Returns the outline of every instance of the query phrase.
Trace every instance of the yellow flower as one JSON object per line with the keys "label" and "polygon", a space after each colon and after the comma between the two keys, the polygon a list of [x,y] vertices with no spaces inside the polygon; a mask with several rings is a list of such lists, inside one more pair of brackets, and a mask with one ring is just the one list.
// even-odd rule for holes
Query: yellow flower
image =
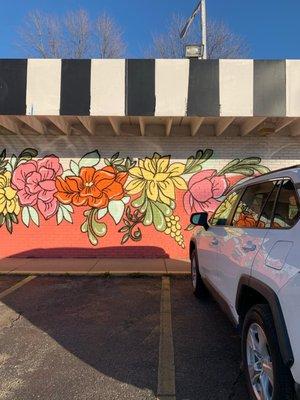
{"label": "yellow flower", "polygon": [[15,190],[10,186],[11,180],[11,173],[7,171],[4,174],[0,174],[0,214],[6,215],[7,213],[11,214],[12,213],[18,215],[20,211],[20,208],[16,190]]}
{"label": "yellow flower", "polygon": [[235,193],[230,194],[227,199],[223,202],[221,204],[217,210],[216,211],[213,217],[213,221],[212,222],[214,223],[219,220],[222,219],[226,220],[228,218],[233,205],[234,204],[236,200],[238,195]]}
{"label": "yellow flower", "polygon": [[146,191],[146,195],[150,200],[157,201],[157,200],[170,206],[171,200],[175,200],[175,188],[183,190],[187,189],[187,184],[181,176],[184,173],[185,165],[178,162],[170,164],[170,157],[166,156],[162,157],[156,153],[151,160],[149,157],[144,160],[139,160],[138,166],[131,168],[129,172],[133,179],[129,183],[126,188],[127,192],[132,195],[139,193],[145,189]]}

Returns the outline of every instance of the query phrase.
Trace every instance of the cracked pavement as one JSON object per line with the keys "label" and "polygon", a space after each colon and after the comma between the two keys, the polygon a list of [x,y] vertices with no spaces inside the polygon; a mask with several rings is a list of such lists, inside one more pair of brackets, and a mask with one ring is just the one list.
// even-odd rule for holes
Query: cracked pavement
{"label": "cracked pavement", "polygon": [[[109,400],[156,400],[159,349],[161,278],[96,278],[38,277],[2,299],[0,303],[0,400],[33,400],[37,399],[66,400],[104,399]],[[175,359],[176,400],[248,400],[243,374],[240,370],[240,343],[238,335],[213,300],[199,301],[193,296],[189,280],[185,278],[171,278],[171,289],[173,339]],[[0,277],[0,292],[14,281],[4,281]]]}

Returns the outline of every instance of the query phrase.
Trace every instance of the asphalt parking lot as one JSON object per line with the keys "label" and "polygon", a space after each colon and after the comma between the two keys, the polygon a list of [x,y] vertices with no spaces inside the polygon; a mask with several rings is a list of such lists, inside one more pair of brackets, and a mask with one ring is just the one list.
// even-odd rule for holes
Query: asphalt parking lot
{"label": "asphalt parking lot", "polygon": [[[143,278],[125,277],[121,278],[73,277],[36,277],[22,285],[23,277],[11,277],[1,276],[0,284],[0,400],[24,400],[45,399],[50,400],[101,399],[110,400],[125,399],[146,400],[150,399],[191,400],[248,400],[243,374],[240,370],[240,348],[239,337],[212,299],[200,303],[192,294],[188,278],[170,278],[170,290],[172,327],[166,342],[173,347],[173,353],[161,350],[162,338],[166,333],[162,327],[161,295],[162,291],[162,278]],[[172,396],[158,396],[159,381],[166,379],[163,369],[173,358],[175,368],[170,370],[175,390]],[[17,284],[17,289],[10,291]]]}

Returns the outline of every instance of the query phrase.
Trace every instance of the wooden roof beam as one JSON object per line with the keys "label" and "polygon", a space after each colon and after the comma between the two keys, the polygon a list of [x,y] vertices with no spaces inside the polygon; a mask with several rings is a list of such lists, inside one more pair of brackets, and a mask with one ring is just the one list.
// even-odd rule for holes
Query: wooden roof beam
{"label": "wooden roof beam", "polygon": [[191,136],[195,136],[199,130],[205,119],[204,117],[198,117],[200,118],[195,118],[191,121],[190,128],[191,132]]}
{"label": "wooden roof beam", "polygon": [[8,116],[0,116],[0,126],[13,133],[20,134],[21,134],[21,132],[18,124],[15,120]]}
{"label": "wooden roof beam", "polygon": [[26,125],[30,128],[37,133],[42,134],[43,134],[47,133],[47,129],[45,125],[36,117],[32,116],[17,116],[16,118]]}
{"label": "wooden roof beam", "polygon": [[121,122],[120,118],[116,117],[108,117],[108,119],[113,129],[115,134],[118,136],[120,136],[121,132]]}
{"label": "wooden roof beam", "polygon": [[266,117],[252,117],[242,124],[240,129],[242,137],[243,136],[245,136],[252,132],[255,128],[257,128],[260,124],[266,120]]}
{"label": "wooden roof beam", "polygon": [[63,133],[67,135],[70,134],[71,130],[71,126],[66,120],[63,116],[48,116],[49,121],[53,124]]}
{"label": "wooden roof beam", "polygon": [[216,122],[215,129],[215,135],[218,136],[219,136],[224,133],[224,132],[231,124],[235,119],[235,117],[221,117],[217,123]]}

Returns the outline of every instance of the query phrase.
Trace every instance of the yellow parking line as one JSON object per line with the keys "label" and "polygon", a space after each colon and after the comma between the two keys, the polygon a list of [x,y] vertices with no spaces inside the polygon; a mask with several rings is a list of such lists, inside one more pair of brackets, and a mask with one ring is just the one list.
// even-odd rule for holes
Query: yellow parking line
{"label": "yellow parking line", "polygon": [[159,355],[158,378],[158,389],[157,391],[158,399],[163,400],[176,400],[175,387],[175,374],[174,351],[173,343],[172,324],[171,305],[170,282],[170,278],[166,276],[162,278],[161,298],[160,319],[160,332]]}
{"label": "yellow parking line", "polygon": [[25,278],[11,287],[7,289],[0,293],[0,300],[1,300],[5,297],[19,288],[23,286],[29,282],[36,278],[36,276],[29,276]]}

